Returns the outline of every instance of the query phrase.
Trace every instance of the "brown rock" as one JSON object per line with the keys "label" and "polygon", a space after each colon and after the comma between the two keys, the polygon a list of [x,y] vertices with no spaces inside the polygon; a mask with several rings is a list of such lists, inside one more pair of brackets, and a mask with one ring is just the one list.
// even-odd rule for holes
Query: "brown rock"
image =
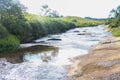
{"label": "brown rock", "polygon": [[[71,68],[69,70],[69,75],[67,76],[71,77],[76,80],[120,80],[120,38],[117,38],[113,37],[104,41],[100,42],[101,43],[96,46],[96,47],[89,51],[89,54],[81,56],[76,57],[71,60],[74,62],[74,65],[71,65]],[[108,40],[111,42],[109,43],[108,44]]]}

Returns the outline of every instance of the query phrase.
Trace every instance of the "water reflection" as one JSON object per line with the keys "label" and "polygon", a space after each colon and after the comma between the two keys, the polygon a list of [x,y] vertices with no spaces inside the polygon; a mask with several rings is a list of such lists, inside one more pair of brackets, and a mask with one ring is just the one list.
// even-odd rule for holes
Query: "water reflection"
{"label": "water reflection", "polygon": [[25,48],[22,48],[16,51],[17,52],[7,53],[0,53],[0,58],[6,58],[8,62],[15,63],[21,63],[27,61],[41,61],[46,62],[50,61],[52,57],[54,57],[58,55],[58,50],[60,50],[56,47],[48,46],[39,45],[34,46]]}

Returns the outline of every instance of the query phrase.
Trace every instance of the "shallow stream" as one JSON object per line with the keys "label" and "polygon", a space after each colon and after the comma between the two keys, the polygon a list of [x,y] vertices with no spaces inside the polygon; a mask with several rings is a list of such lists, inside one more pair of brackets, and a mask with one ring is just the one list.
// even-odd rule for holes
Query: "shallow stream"
{"label": "shallow stream", "polygon": [[103,25],[99,25],[101,26],[93,27],[77,28],[69,30],[66,32],[61,34],[49,35],[47,36],[36,40],[32,43],[21,44],[21,49],[13,53],[8,53],[4,54],[0,53],[0,80],[73,80],[67,77],[67,73],[66,66],[72,64],[72,63],[70,60],[70,58],[72,58],[76,56],[87,54],[89,49],[90,49],[94,46],[100,41],[105,39],[111,36],[111,35],[109,32],[105,31]]}

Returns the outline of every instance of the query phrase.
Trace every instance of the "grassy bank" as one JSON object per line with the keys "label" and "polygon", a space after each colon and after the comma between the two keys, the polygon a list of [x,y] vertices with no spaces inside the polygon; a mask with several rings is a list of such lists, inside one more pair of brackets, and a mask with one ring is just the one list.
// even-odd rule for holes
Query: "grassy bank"
{"label": "grassy bank", "polygon": [[[39,37],[45,36],[49,34],[53,34],[65,32],[65,31],[76,27],[93,26],[100,25],[98,24],[102,24],[104,23],[103,21],[99,21],[84,19],[85,18],[75,17],[71,16],[58,18],[54,18],[39,16],[31,14],[26,13],[25,15],[24,13],[24,16],[25,18],[21,20],[17,19],[19,20],[10,21],[12,20],[8,19],[7,18],[6,22],[1,23],[0,28],[0,48],[1,48],[0,52],[5,51],[13,50],[17,48],[19,44],[24,42],[28,42]],[[11,49],[10,47],[11,45]]]}
{"label": "grassy bank", "polygon": [[111,33],[112,31],[113,36],[118,37],[120,36],[120,6],[119,6],[116,8],[111,10],[110,15],[115,14],[113,16],[108,19],[107,23],[109,26]]}
{"label": "grassy bank", "polygon": [[112,28],[111,31],[113,35],[113,36],[117,37],[120,37],[120,28]]}

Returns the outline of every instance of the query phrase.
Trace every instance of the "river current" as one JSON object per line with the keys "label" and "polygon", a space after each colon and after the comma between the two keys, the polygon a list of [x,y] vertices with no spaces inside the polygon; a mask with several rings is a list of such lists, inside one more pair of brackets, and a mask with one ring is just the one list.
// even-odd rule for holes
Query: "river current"
{"label": "river current", "polygon": [[100,25],[96,27],[74,28],[76,29],[74,29],[68,30],[67,32],[60,34],[49,35],[45,37],[38,39],[31,43],[21,44],[20,46],[21,48],[17,51],[13,53],[8,53],[0,54],[0,80],[73,80],[67,77],[67,73],[66,66],[71,65],[72,63],[70,60],[70,58],[74,58],[72,57],[83,55],[88,53],[88,50],[95,46],[98,42],[105,39],[109,37],[111,37],[111,33],[108,32],[104,30],[104,25]]}

